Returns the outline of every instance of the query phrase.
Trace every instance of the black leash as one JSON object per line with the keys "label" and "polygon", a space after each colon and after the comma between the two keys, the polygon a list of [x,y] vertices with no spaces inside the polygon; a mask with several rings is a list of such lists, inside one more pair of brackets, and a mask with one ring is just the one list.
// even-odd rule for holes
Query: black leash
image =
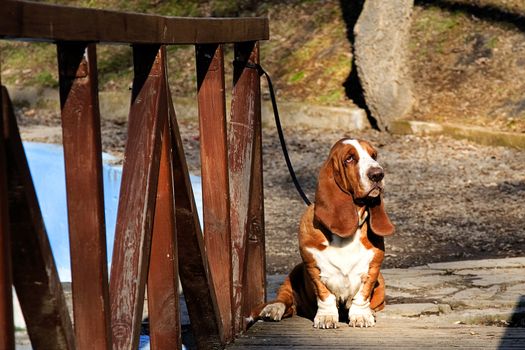
{"label": "black leash", "polygon": [[272,82],[270,77],[268,73],[258,64],[253,65],[247,62],[246,67],[251,68],[256,68],[260,76],[265,76],[268,84],[276,126],[282,150],[285,160],[288,169],[293,182],[299,194],[308,207],[311,203],[311,202],[306,195],[302,189],[298,181],[289,156],[283,132],[281,124],[274,90]]}

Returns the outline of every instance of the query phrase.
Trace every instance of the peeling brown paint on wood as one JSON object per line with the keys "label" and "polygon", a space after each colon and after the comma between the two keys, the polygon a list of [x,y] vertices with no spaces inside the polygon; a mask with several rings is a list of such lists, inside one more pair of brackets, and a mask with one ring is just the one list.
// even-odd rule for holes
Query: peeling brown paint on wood
{"label": "peeling brown paint on wood", "polygon": [[[268,18],[231,18],[227,19],[193,18],[174,18],[77,8],[21,1],[4,1],[0,18],[0,38],[58,42],[61,97],[67,178],[75,312],[79,348],[104,348],[127,349],[137,347],[151,247],[153,243],[151,278],[152,348],[179,347],[180,341],[176,284],[178,254],[181,279],[196,341],[200,349],[218,349],[244,329],[244,312],[256,301],[264,299],[264,250],[262,192],[259,77],[255,69],[235,66],[231,123],[226,125],[224,90],[224,65],[219,43],[236,41],[236,61],[258,63],[258,49],[255,40],[268,39]],[[0,167],[0,171],[8,170],[9,205],[17,210],[9,213],[10,230],[21,230],[25,233],[13,240],[12,254],[17,265],[14,278],[24,313],[30,316],[28,328],[34,348],[74,349],[75,340],[18,133],[11,108],[8,123],[9,128],[4,137],[8,164]],[[133,44],[135,70],[128,133],[114,247],[109,307],[108,297],[101,176],[100,137],[94,44],[86,44],[93,41]],[[201,123],[205,220],[205,240],[201,233],[183,150],[165,71],[165,52],[160,44],[200,44],[196,50],[212,48],[210,57],[197,55],[199,99]],[[152,229],[156,232],[161,241],[152,241]],[[169,152],[174,158],[172,164],[166,159]],[[161,157],[161,138],[166,143]],[[36,289],[39,298],[29,298]],[[162,165],[159,187],[159,161]],[[6,344],[11,341],[5,336],[1,338]],[[92,248],[96,254],[85,255]],[[226,132],[227,125],[230,129],[229,139]],[[172,176],[174,189],[169,187]],[[230,237],[232,226],[236,233]]]}
{"label": "peeling brown paint on wood", "polygon": [[168,120],[168,108],[167,103],[159,117],[165,119],[165,124],[162,134],[162,145],[153,230],[150,262],[147,287],[148,287],[148,310],[150,330],[151,349],[155,350],[172,349],[180,349],[182,345],[181,336],[178,285],[178,260],[174,204],[174,196],[172,170],[172,147],[171,130]]}
{"label": "peeling brown paint on wood", "polygon": [[160,158],[161,132],[164,122],[160,117],[163,108],[167,108],[167,90],[165,66],[165,49],[157,45],[134,45],[133,50],[135,73],[132,94],[132,101],[129,116],[128,133],[119,202],[110,280],[110,289],[113,341],[113,349],[135,349],[138,344],[151,244],[151,236],[155,206]]}
{"label": "peeling brown paint on wood", "polygon": [[[234,332],[239,334],[245,327],[245,315],[243,315],[244,293],[245,287],[244,282],[248,238],[251,228],[249,215],[250,207],[252,183],[254,172],[260,170],[260,164],[258,170],[254,169],[255,155],[256,150],[261,151],[256,145],[256,141],[260,126],[260,79],[257,70],[252,67],[258,60],[258,48],[256,42],[248,42],[240,44],[235,44],[234,49],[235,60],[234,67],[234,83],[232,95],[231,116],[229,135],[230,196],[231,200],[230,212],[232,245],[232,261],[233,295],[232,305],[234,325]],[[257,217],[261,220],[258,212]],[[250,67],[245,67],[249,63]]]}
{"label": "peeling brown paint on wood", "polygon": [[151,43],[166,44],[195,44],[202,43],[239,42],[253,40],[267,40],[269,36],[269,18],[195,18],[173,17],[73,7],[23,1],[4,0],[2,4],[2,10],[0,14],[0,37],[11,38],[30,38],[45,41],[85,41],[107,43],[126,43],[147,44]]}
{"label": "peeling brown paint on wood", "polygon": [[200,148],[203,203],[204,239],[211,273],[213,277],[219,310],[220,324],[220,331],[223,341],[230,341],[232,337],[232,309],[231,305],[232,291],[230,218],[229,213],[230,206],[229,189],[225,95],[224,68],[224,57],[221,45],[196,45],[197,79],[200,134],[201,144]]}
{"label": "peeling brown paint on wood", "polygon": [[59,70],[64,156],[65,162],[72,277],[72,285],[76,343],[78,349],[109,349],[111,344],[108,280],[102,173],[100,118],[99,112],[96,59],[96,48],[95,44],[77,43],[58,43],[57,48]]}
{"label": "peeling brown paint on wood", "polygon": [[[264,216],[264,205],[262,155],[262,134],[261,117],[260,94],[260,83],[256,80],[252,88],[255,92],[254,101],[254,148],[252,168],[252,174],[250,186],[250,195],[248,211],[247,235],[246,258],[243,281],[243,302],[242,315],[249,315],[252,309],[266,300],[266,268]],[[253,52],[253,60],[259,64],[258,47]]]}
{"label": "peeling brown paint on wood", "polygon": [[218,308],[213,280],[209,270],[204,243],[201,231],[183,147],[178,127],[176,116],[170,96],[168,96],[173,145],[173,173],[175,188],[176,219],[180,277],[191,322],[191,329],[199,349],[223,349],[219,328]]}
{"label": "peeling brown paint on wood", "polygon": [[29,336],[33,347],[37,349],[75,349],[74,334],[67,307],[48,239],[20,137],[12,105],[6,89],[2,86],[2,103],[4,130],[4,136],[3,141],[5,145],[8,183],[9,213],[11,240],[11,251],[13,274],[13,281],[25,320]]}

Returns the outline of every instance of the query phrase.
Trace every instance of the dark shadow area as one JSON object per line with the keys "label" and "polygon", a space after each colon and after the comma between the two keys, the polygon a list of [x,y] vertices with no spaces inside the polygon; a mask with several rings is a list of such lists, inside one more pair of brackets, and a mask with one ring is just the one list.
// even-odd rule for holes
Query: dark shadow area
{"label": "dark shadow area", "polygon": [[513,25],[518,29],[525,32],[525,14],[522,14],[508,11],[499,7],[492,5],[476,5],[457,1],[437,0],[415,0],[415,6],[433,6],[452,12],[462,12],[476,17],[482,20],[495,23],[505,23]]}
{"label": "dark shadow area", "polygon": [[522,295],[519,300],[514,310],[506,330],[499,344],[498,349],[516,349],[525,347],[525,295]]}
{"label": "dark shadow area", "polygon": [[[181,294],[179,297],[179,305],[181,328],[181,339],[183,344],[187,350],[198,350],[196,340],[192,332],[190,322],[189,316],[184,295]],[[142,319],[140,332],[141,338],[141,342],[145,343],[150,341],[150,324],[149,317]]]}
{"label": "dark shadow area", "polygon": [[[297,167],[297,179],[303,190],[309,199],[312,201],[314,200],[317,183],[317,179],[318,173],[310,173],[305,169]],[[296,199],[301,200],[301,197],[294,186],[290,175],[286,174],[282,181],[275,182],[271,185],[284,191],[288,192],[292,199]]]}
{"label": "dark shadow area", "polygon": [[142,45],[133,45],[134,78],[132,86],[132,103],[134,103],[137,97],[144,86],[152,68],[154,66],[156,57],[159,50],[160,45],[148,44]]}
{"label": "dark shadow area", "polygon": [[[412,193],[411,201],[429,203],[424,206],[407,205],[403,210],[396,210],[390,214],[393,221],[397,224],[397,231],[387,242],[393,250],[389,249],[382,268],[402,268],[440,262],[521,257],[525,255],[525,244],[523,231],[525,220],[518,209],[525,197],[525,181],[515,180],[505,180],[498,183],[472,186],[467,184],[464,188],[451,188],[449,193],[445,193],[441,190],[423,190],[418,193]],[[422,214],[415,217],[414,211]],[[449,206],[454,207],[453,211],[449,211]]]}
{"label": "dark shadow area", "polygon": [[218,66],[214,67],[210,67],[214,59],[218,60],[214,64],[222,63],[224,59],[222,51],[216,52],[219,46],[218,44],[211,44],[207,45],[196,45],[196,55],[197,85],[197,89],[199,92],[209,69],[214,70],[220,69]]}
{"label": "dark shadow area", "polygon": [[347,38],[351,44],[352,50],[352,54],[351,69],[349,75],[343,83],[343,88],[344,86],[346,96],[354,102],[358,107],[364,109],[370,122],[373,128],[379,130],[376,120],[371,115],[370,111],[367,106],[365,101],[364,92],[359,79],[356,67],[354,48],[355,38],[353,30],[356,23],[363,8],[364,0],[340,0],[340,6],[344,22],[345,22]]}

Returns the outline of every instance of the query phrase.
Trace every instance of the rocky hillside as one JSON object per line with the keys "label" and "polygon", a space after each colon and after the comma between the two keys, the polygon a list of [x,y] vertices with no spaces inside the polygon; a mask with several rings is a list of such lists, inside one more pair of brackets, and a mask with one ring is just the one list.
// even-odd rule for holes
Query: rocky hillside
{"label": "rocky hillside", "polygon": [[[409,119],[440,121],[484,126],[503,131],[525,132],[525,3],[521,0],[417,0],[414,10],[410,42],[410,61],[417,103]],[[172,15],[229,15],[266,16],[270,18],[271,40],[262,44],[262,63],[272,75],[280,99],[323,105],[351,106],[352,102],[346,97],[342,85],[351,70],[351,48],[346,37],[346,28],[341,15],[340,1],[293,0],[289,1],[219,0],[205,2],[200,0],[187,1],[113,0],[62,0],[57,3]],[[12,85],[57,87],[57,80],[55,50],[54,45],[1,42],[2,82]],[[101,90],[128,90],[131,77],[131,59],[130,48],[125,46],[98,46]],[[195,92],[194,48],[185,46],[169,47],[169,63],[172,91],[179,96],[192,96]],[[231,48],[227,48],[226,62],[231,61]]]}

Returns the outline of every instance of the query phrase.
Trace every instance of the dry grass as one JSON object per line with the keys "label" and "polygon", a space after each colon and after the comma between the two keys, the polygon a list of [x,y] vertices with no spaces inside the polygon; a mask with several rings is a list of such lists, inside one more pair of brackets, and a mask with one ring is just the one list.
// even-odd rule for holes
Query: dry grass
{"label": "dry grass", "polygon": [[[525,132],[525,23],[525,3],[521,0],[419,0],[414,10],[410,44],[410,63],[413,74],[417,104],[409,118],[413,119],[477,125],[504,131]],[[261,2],[256,12],[247,12],[242,15],[266,15],[270,18],[271,40],[261,43],[262,66],[272,75],[279,99],[325,105],[352,106],[352,102],[345,96],[343,84],[351,69],[351,48],[346,37],[345,27],[338,1],[307,1],[295,0],[283,2]],[[54,45],[0,42],[2,75],[2,82],[13,85],[57,87],[57,71]],[[101,90],[127,91],[132,78],[130,47],[125,46],[98,46]],[[194,48],[190,46],[172,46],[168,50],[170,81],[173,93],[178,96],[194,96],[196,88],[194,58]],[[138,0],[128,3],[115,0],[88,1],[92,6],[117,7],[126,4],[127,11],[132,6],[146,6],[148,12],[193,14],[197,11],[208,14],[214,11],[211,6],[198,6],[189,1],[186,7],[177,9],[173,2],[160,2],[156,5],[146,1]],[[231,86],[232,47],[226,46],[226,69],[227,91]],[[483,17],[472,12],[482,11]],[[83,0],[67,1],[76,4]]]}

